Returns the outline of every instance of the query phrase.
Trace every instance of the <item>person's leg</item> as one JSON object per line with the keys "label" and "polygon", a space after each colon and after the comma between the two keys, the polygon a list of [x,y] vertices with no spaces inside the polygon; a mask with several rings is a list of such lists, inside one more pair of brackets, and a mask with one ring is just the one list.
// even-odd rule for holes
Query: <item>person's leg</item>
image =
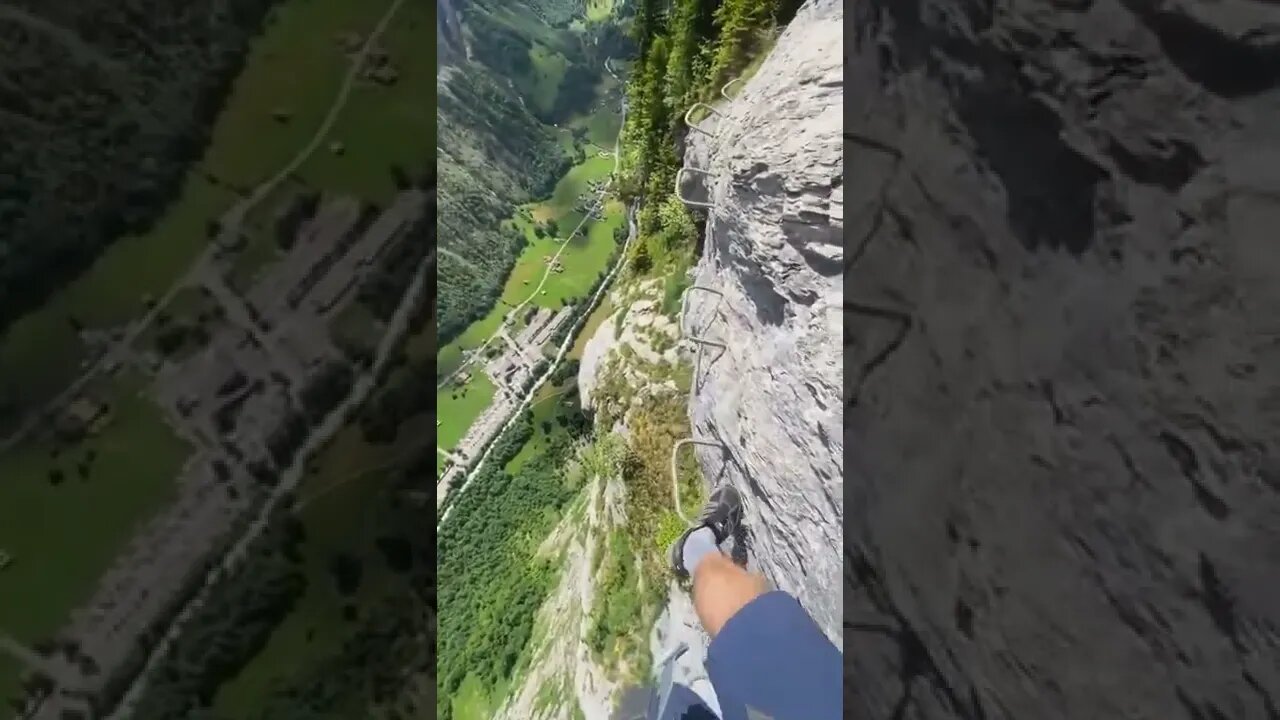
{"label": "person's leg", "polygon": [[758,574],[751,573],[735,564],[725,555],[718,551],[703,558],[694,571],[692,593],[695,610],[706,632],[714,638],[727,621],[750,602],[768,590],[766,580]]}
{"label": "person's leg", "polygon": [[720,716],[726,720],[746,720],[750,717],[801,718],[808,720],[834,720],[841,716],[841,654],[792,595],[767,588],[765,579],[738,566],[718,548],[736,529],[742,513],[741,500],[731,486],[717,489],[695,526],[685,531],[671,549],[672,570],[681,578],[692,578],[693,605],[703,627],[711,637],[705,664],[719,706]]}
{"label": "person's leg", "polygon": [[686,531],[672,548],[671,557],[673,569],[679,577],[692,577],[694,607],[705,630],[714,638],[726,621],[752,600],[767,591],[765,579],[738,566],[720,550],[719,545],[733,535],[741,520],[742,508],[740,494],[729,485],[714,492],[700,516],[697,525]]}

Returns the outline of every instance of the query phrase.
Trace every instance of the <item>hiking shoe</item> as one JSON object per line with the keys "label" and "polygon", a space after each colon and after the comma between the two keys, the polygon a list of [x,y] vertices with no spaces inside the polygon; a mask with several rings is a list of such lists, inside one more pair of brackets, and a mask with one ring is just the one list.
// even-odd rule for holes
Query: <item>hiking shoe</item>
{"label": "hiking shoe", "polygon": [[681,579],[689,578],[689,570],[685,568],[683,559],[685,543],[691,534],[702,528],[710,529],[715,538],[715,542],[717,546],[733,535],[741,521],[743,509],[740,495],[736,489],[730,486],[722,486],[713,492],[710,498],[692,527],[686,529],[670,547],[669,554],[672,570]]}

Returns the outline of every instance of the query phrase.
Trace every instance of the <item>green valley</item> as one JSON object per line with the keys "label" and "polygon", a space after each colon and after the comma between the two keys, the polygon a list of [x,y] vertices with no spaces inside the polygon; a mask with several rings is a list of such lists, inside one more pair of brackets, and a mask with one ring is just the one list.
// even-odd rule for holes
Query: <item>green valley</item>
{"label": "green valley", "polygon": [[[436,503],[445,509],[438,524],[439,640],[437,718],[608,717],[622,687],[645,678],[650,670],[649,631],[662,607],[668,579],[663,560],[667,545],[684,526],[672,508],[671,447],[690,432],[686,403],[693,375],[674,324],[700,232],[699,222],[672,193],[683,107],[695,99],[711,99],[724,80],[741,73],[768,44],[779,8],[756,0],[715,3],[681,0],[670,4],[589,2],[570,18],[555,13],[555,3],[534,4],[535,13],[586,29],[608,15],[617,31],[633,39],[610,62],[610,75],[626,65],[625,117],[597,111],[559,123],[558,132],[586,152],[550,187],[510,202],[516,214],[499,224],[519,231],[515,261],[465,327],[446,337],[438,361],[439,407],[457,408],[456,418],[441,416],[440,443],[453,443],[460,427],[486,428],[490,417],[459,400],[509,379],[535,378],[549,367],[549,379],[524,403],[491,401],[518,414],[508,427],[494,428],[492,445],[459,443],[447,449],[461,456],[442,463]],[[593,264],[590,234],[607,232],[614,211],[628,248],[601,296],[575,314],[564,357],[537,350],[535,370],[526,370],[520,351],[526,334],[578,288],[571,276],[575,254]],[[544,238],[582,219],[581,189],[594,187],[600,147],[620,149],[616,166],[610,165],[605,217],[591,223],[585,247],[562,255],[564,271],[539,287],[543,258],[555,247]],[[705,497],[704,482],[691,452],[678,460],[676,484],[683,505],[696,507]],[[587,341],[603,332],[607,341],[589,351]],[[620,130],[616,144],[600,137]],[[502,46],[512,53],[520,44],[511,40]],[[510,388],[520,398],[528,386]],[[580,368],[591,369],[579,386]]]}

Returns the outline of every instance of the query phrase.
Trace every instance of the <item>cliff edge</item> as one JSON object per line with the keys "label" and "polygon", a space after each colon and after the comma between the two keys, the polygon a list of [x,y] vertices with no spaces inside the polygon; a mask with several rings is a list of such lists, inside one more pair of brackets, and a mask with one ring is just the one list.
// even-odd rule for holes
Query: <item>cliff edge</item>
{"label": "cliff edge", "polygon": [[[711,488],[732,483],[745,497],[744,534],[735,553],[779,588],[795,595],[837,645],[841,643],[841,553],[844,514],[843,479],[841,304],[844,245],[843,223],[842,68],[842,3],[820,0],[803,5],[754,74],[727,87],[729,97],[687,134],[684,166],[701,172],[686,172],[680,192],[687,198],[707,201],[703,249],[688,292],[682,324],[687,349],[695,354],[693,385],[688,406],[695,440],[720,444],[695,448],[703,474]],[[701,693],[710,693],[699,667],[704,643],[684,591],[673,589],[671,602],[655,630],[654,655],[659,656],[679,639],[694,648],[677,677]]]}
{"label": "cliff edge", "polygon": [[726,450],[701,446],[696,452],[711,487],[732,482],[745,497],[748,564],[797,597],[838,645],[840,641],[840,547],[843,531],[843,469],[841,323],[843,236],[843,7],[839,1],[808,2],[787,27],[759,69],[718,113],[699,125],[711,133],[690,132],[684,165],[706,172],[690,174],[686,197],[704,193],[708,203],[703,252],[695,271],[683,321],[684,332],[721,343],[703,345],[689,405],[694,438],[721,442]]}

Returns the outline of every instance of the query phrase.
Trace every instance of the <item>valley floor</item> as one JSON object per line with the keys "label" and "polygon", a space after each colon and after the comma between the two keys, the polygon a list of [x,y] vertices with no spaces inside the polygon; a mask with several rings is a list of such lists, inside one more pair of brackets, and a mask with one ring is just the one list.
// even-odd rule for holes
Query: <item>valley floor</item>
{"label": "valley floor", "polygon": [[[499,301],[485,317],[472,324],[458,339],[441,349],[437,356],[438,445],[441,449],[437,463],[438,497],[442,502],[516,410],[525,384],[533,381],[552,349],[555,331],[568,326],[581,303],[589,298],[617,257],[626,223],[625,206],[608,195],[611,179],[617,168],[620,123],[625,114],[613,111],[613,97],[603,97],[594,111],[571,122],[588,130],[573,146],[585,152],[585,159],[567,172],[548,199],[521,206],[507,222],[522,233],[526,244],[506,280]],[[540,309],[554,311],[552,332],[525,339],[520,333]],[[613,131],[612,150],[605,150],[595,143],[605,131]],[[606,84],[606,94],[612,94],[614,86]]]}
{"label": "valley floor", "polygon": [[[427,325],[391,321],[409,277],[398,277],[375,313],[361,288],[397,256],[411,269],[428,261],[416,224],[431,197],[408,183],[434,158],[434,50],[425,42],[434,20],[425,5],[404,0],[382,3],[285,1],[274,10],[218,120],[204,158],[193,168],[177,202],[148,234],[120,239],[86,272],[39,310],[15,322],[0,342],[0,386],[25,411],[0,433],[0,597],[22,600],[0,603],[0,633],[55,666],[55,693],[41,713],[79,706],[59,695],[80,685],[94,692],[136,670],[141,636],[154,639],[204,566],[213,563],[273,491],[270,484],[301,437],[267,448],[275,432],[299,415],[314,426],[322,409],[347,394],[328,369],[356,365],[405,332],[419,349]],[[316,536],[324,535],[326,501],[370,505],[367,486],[337,482],[345,477],[333,454],[324,450],[311,463],[317,470],[297,483]],[[0,652],[0,698],[17,700],[22,684],[36,689],[49,669],[31,666],[31,654]],[[329,242],[342,231],[350,240],[335,244],[323,271],[309,273],[310,258],[290,247]],[[109,631],[108,620],[117,615],[134,619]],[[148,549],[162,537],[181,538],[156,550]],[[291,287],[299,291],[286,303],[280,296]]]}

